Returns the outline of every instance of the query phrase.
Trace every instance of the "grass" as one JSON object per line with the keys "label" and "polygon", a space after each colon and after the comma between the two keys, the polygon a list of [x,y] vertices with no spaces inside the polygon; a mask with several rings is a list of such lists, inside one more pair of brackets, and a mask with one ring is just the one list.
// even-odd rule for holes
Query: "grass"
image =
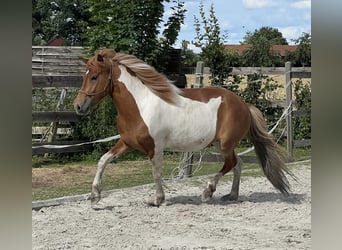
{"label": "grass", "polygon": [[[96,172],[97,164],[97,159],[91,159],[89,158],[85,161],[74,161],[69,158],[62,160],[51,159],[42,157],[32,157],[32,200],[42,200],[65,196],[82,194],[91,192],[91,185]],[[135,159],[131,160],[126,159],[120,160],[109,164],[106,169],[103,176],[103,190],[117,189],[147,184],[153,182],[151,166],[150,163],[145,156],[139,155]],[[181,157],[181,153],[166,153],[164,157],[163,173],[164,179],[171,178],[173,170],[179,165]],[[222,168],[222,163],[209,163],[205,162],[199,167],[193,165],[193,170],[194,176],[210,175],[218,172]],[[261,176],[262,172],[258,164],[244,164],[243,168],[246,172],[242,176]],[[311,158],[311,148],[297,148],[294,152],[294,158],[297,160],[303,160]],[[224,176],[224,180],[231,180],[231,174]]]}

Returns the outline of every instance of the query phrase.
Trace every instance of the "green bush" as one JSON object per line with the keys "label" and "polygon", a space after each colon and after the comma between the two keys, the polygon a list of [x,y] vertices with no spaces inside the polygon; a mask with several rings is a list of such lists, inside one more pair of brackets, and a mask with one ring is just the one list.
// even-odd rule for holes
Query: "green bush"
{"label": "green bush", "polygon": [[[311,110],[311,89],[309,84],[304,84],[302,79],[298,79],[293,83],[294,89],[295,100],[293,109],[296,110]],[[311,118],[310,116],[308,117],[298,117],[294,118],[293,122],[294,132],[294,138],[295,140],[306,139],[311,139]]]}

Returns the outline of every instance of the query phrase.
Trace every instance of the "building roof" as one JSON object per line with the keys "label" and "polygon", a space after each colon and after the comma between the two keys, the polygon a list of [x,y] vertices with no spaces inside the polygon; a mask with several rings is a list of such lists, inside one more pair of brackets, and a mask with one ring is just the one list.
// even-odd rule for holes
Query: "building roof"
{"label": "building roof", "polygon": [[47,45],[50,46],[63,46],[63,45],[65,41],[62,37],[57,37],[49,41]]}
{"label": "building roof", "polygon": [[[281,56],[285,56],[286,55],[286,51],[291,52],[292,52],[296,51],[297,47],[297,45],[273,45],[272,48],[273,51],[280,54]],[[235,51],[240,55],[242,55],[244,51],[249,50],[247,49],[251,46],[247,44],[235,45],[231,45],[227,44],[229,45],[224,45],[225,49],[226,50],[230,50]]]}

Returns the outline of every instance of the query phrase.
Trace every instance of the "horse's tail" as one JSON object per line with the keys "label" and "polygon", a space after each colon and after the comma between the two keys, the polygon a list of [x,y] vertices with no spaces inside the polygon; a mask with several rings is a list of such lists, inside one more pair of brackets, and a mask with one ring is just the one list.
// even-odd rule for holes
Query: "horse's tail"
{"label": "horse's tail", "polygon": [[285,159],[284,154],[280,147],[276,143],[271,135],[267,131],[266,127],[266,123],[261,112],[255,106],[248,104],[251,116],[251,125],[249,131],[249,138],[253,144],[258,158],[261,164],[264,173],[267,178],[272,184],[275,188],[279,190],[282,194],[287,195],[290,189],[289,183],[285,175],[285,172],[293,177],[294,176],[290,171],[285,164]]}

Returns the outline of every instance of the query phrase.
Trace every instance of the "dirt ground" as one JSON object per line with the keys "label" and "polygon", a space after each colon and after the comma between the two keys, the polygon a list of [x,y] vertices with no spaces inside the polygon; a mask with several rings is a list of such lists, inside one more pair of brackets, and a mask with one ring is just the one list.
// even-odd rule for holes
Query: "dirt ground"
{"label": "dirt ground", "polygon": [[292,194],[287,197],[283,196],[273,188],[265,177],[242,176],[239,201],[235,202],[224,202],[220,200],[221,195],[229,193],[231,182],[220,182],[212,200],[207,203],[200,202],[200,195],[208,180],[208,176],[186,180],[166,182],[165,192],[166,196],[166,203],[158,208],[149,206],[145,203],[154,195],[154,185],[148,185],[111,191],[96,205],[92,206],[89,201],[69,202],[58,206],[44,207],[39,210],[32,210],[32,249],[182,249],[287,249],[311,249],[311,162],[307,161],[290,166],[299,182],[289,179],[292,187]]}

